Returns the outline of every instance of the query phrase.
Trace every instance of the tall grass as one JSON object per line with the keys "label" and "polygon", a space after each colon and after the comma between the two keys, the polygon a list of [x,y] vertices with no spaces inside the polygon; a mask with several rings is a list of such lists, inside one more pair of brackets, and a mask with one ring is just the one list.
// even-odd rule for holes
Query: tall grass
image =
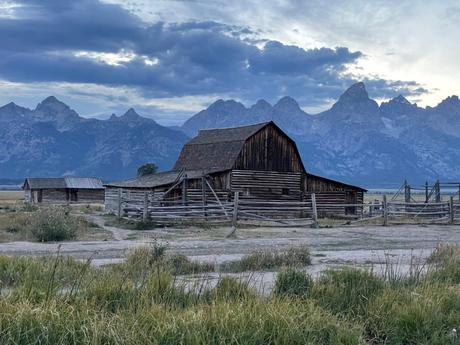
{"label": "tall grass", "polygon": [[94,227],[94,224],[91,224],[83,218],[70,214],[70,209],[63,206],[38,207],[23,209],[16,209],[12,212],[0,215],[0,230],[5,230],[10,233],[16,235],[14,239],[33,240],[42,242],[53,241],[73,240],[87,232],[89,227]]}
{"label": "tall grass", "polygon": [[[349,268],[324,272],[317,280],[313,280],[301,269],[294,267],[284,267],[278,275],[273,295],[261,297],[243,281],[228,277],[221,277],[215,287],[200,285],[191,287],[173,275],[164,260],[169,254],[160,246],[142,255],[138,253],[125,263],[99,268],[91,267],[88,262],[80,262],[57,255],[46,259],[0,257],[0,344],[92,344],[280,344],[459,344],[452,330],[460,326],[460,286],[443,271],[457,255],[452,248],[442,248],[430,258],[430,268],[417,280],[401,277],[398,284],[370,271]],[[149,257],[149,260],[135,260],[136,255],[141,258]]]}
{"label": "tall grass", "polygon": [[305,246],[294,246],[284,250],[279,251],[267,250],[255,250],[241,258],[240,260],[227,263],[222,266],[222,271],[233,272],[254,271],[271,270],[285,266],[306,266],[311,264],[310,250]]}

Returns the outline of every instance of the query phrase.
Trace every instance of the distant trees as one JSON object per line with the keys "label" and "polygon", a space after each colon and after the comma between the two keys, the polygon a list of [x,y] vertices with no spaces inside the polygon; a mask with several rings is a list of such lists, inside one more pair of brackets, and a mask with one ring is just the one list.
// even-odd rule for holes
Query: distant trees
{"label": "distant trees", "polygon": [[158,166],[156,164],[152,163],[146,163],[138,168],[137,172],[137,176],[139,177],[149,175],[155,174],[158,170]]}

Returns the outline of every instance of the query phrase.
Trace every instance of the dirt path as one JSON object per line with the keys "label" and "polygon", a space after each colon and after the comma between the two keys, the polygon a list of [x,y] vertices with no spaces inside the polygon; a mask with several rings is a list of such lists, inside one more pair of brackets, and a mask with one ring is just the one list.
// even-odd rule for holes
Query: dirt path
{"label": "dirt path", "polygon": [[102,228],[107,231],[110,232],[114,240],[117,241],[127,240],[135,231],[126,229],[123,229],[115,227],[105,225],[105,220],[101,215],[93,214],[84,214],[83,216],[88,220],[95,223],[96,224],[101,228]]}
{"label": "dirt path", "polygon": [[176,229],[163,229],[144,231],[126,230],[104,225],[104,218],[91,214],[89,219],[113,234],[113,241],[88,241],[53,243],[14,242],[0,244],[0,253],[12,255],[44,255],[58,252],[58,245],[62,254],[81,259],[93,258],[95,265],[122,261],[127,250],[151,242],[154,238],[167,244],[169,251],[182,253],[201,261],[210,261],[218,263],[236,259],[255,249],[282,249],[293,245],[304,244],[311,248],[314,260],[313,272],[330,266],[347,264],[368,265],[380,265],[388,260],[403,265],[410,263],[411,257],[427,257],[438,243],[460,243],[460,226],[431,225],[427,226],[374,226],[323,228],[319,229],[305,228],[250,228],[238,230],[236,239],[225,238],[229,228],[203,229],[196,228]]}

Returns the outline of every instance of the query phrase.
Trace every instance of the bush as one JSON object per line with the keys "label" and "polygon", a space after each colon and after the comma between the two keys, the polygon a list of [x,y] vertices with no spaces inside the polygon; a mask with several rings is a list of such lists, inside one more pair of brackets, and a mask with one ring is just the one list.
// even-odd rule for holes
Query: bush
{"label": "bush", "polygon": [[86,224],[79,218],[70,215],[64,208],[58,207],[52,207],[50,208],[42,208],[35,212],[34,212],[29,225],[30,232],[36,240],[43,242],[52,241],[56,241],[71,240],[76,238],[79,231],[86,229]]}
{"label": "bush", "polygon": [[22,213],[18,213],[14,212],[16,213],[11,213],[1,218],[4,223],[2,226],[2,228],[9,232],[14,233],[20,233],[25,234],[29,223],[30,221],[30,216],[27,214]]}
{"label": "bush", "polygon": [[275,284],[274,290],[274,294],[278,296],[296,297],[300,297],[304,298],[308,296],[311,288],[313,284],[311,277],[306,272],[290,267],[288,267],[281,270],[278,274]]}
{"label": "bush", "polygon": [[385,282],[371,271],[361,269],[347,268],[339,270],[327,270],[322,273],[317,281],[314,285],[311,296],[316,300],[319,305],[335,314],[344,315],[351,317],[360,317],[365,315],[369,301],[382,292]]}
{"label": "bush", "polygon": [[247,299],[255,296],[254,292],[252,292],[247,283],[241,281],[235,278],[231,277],[221,277],[213,291],[213,295],[216,300],[222,300],[229,301]]}
{"label": "bush", "polygon": [[223,271],[238,272],[247,271],[268,270],[286,266],[305,266],[311,264],[310,252],[308,248],[304,246],[297,246],[295,247],[291,247],[284,251],[276,252],[269,250],[256,250],[249,254],[242,257],[241,260],[228,263],[222,266]]}
{"label": "bush", "polygon": [[165,245],[155,242],[149,246],[138,247],[127,254],[127,266],[131,267],[136,272],[149,271],[153,269],[158,269],[174,275],[180,275],[215,271],[214,265],[209,263],[201,263],[192,261],[182,254],[167,254]]}
{"label": "bush", "polygon": [[429,265],[429,271],[427,279],[436,282],[447,282],[455,284],[460,284],[460,245],[439,245],[435,250],[430,256],[427,261]]}
{"label": "bush", "polygon": [[458,344],[458,339],[453,338],[452,329],[460,326],[460,289],[437,284],[427,284],[415,290],[407,288],[398,290],[392,289],[387,289],[370,304],[366,325],[367,337],[375,344],[435,344],[439,345],[452,344]]}

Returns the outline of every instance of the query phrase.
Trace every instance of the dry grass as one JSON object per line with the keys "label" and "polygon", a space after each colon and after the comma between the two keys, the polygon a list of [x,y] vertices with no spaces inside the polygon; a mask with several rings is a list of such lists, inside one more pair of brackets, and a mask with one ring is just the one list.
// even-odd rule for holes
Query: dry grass
{"label": "dry grass", "polygon": [[6,203],[10,204],[13,203],[22,202],[24,199],[24,192],[22,191],[1,191],[0,189],[0,203]]}
{"label": "dry grass", "polygon": [[446,274],[425,274],[418,281],[402,276],[396,281],[389,281],[371,271],[365,271],[352,268],[326,271],[315,281],[303,272],[292,268],[285,268],[279,276],[274,294],[265,297],[259,296],[244,283],[234,278],[222,277],[213,289],[188,289],[180,284],[167,272],[167,268],[151,269],[151,259],[157,263],[164,255],[163,247],[139,253],[141,258],[147,257],[144,267],[138,271],[139,260],[101,268],[58,256],[38,259],[0,256],[0,344],[80,345],[195,344],[313,344],[348,345],[421,344],[452,345],[460,343],[456,331],[460,325],[460,288],[457,281],[443,278],[460,271],[458,247],[441,246],[429,261],[434,263],[433,271]]}
{"label": "dry grass", "polygon": [[[23,241],[30,241],[69,240],[106,240],[111,239],[111,234],[107,231],[100,228],[95,224],[86,220],[82,216],[69,213],[69,209],[64,206],[49,206],[33,207],[26,205],[5,205],[0,212],[0,242]],[[52,234],[52,236],[44,235],[46,234]]]}

